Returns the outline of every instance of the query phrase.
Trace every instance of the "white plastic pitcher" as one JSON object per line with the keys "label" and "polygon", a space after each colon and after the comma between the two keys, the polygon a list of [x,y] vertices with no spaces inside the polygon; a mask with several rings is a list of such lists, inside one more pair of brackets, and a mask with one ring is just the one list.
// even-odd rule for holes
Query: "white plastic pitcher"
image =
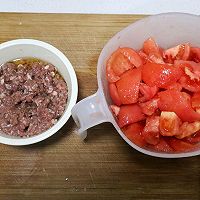
{"label": "white plastic pitcher", "polygon": [[176,158],[194,156],[200,154],[200,150],[184,153],[161,153],[148,150],[139,147],[130,141],[123,133],[120,129],[115,120],[109,107],[111,100],[109,96],[107,80],[106,79],[106,61],[115,50],[120,47],[130,47],[136,49],[140,49],[144,41],[149,37],[153,37],[156,41],[161,47],[166,48],[177,45],[181,43],[189,42],[192,46],[200,46],[200,18],[199,16],[181,13],[166,13],[147,17],[132,24],[116,34],[113,38],[110,39],[103,49],[99,57],[98,62],[97,68],[98,90],[95,94],[84,99],[75,105],[72,110],[72,115],[76,123],[79,128],[77,133],[84,139],[87,135],[87,129],[101,123],[106,122],[111,122],[121,136],[128,144],[142,153],[157,157],[172,158]]}

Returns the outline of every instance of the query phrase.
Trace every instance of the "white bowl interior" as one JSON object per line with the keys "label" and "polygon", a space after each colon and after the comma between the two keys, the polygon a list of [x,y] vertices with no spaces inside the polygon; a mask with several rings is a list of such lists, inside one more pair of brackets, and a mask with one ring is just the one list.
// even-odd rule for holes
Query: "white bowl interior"
{"label": "white bowl interior", "polygon": [[[161,47],[166,48],[182,43],[188,42],[194,46],[200,46],[200,42],[199,38],[200,32],[200,17],[195,15],[186,14],[180,13],[167,13],[165,14],[161,14],[148,17],[138,21],[132,24],[116,34],[113,38],[110,39],[103,49],[99,57],[97,70],[99,90],[102,92],[102,96],[105,96],[106,101],[108,107],[111,102],[109,95],[107,86],[106,73],[106,62],[109,57],[117,48],[122,47],[130,47],[136,49],[140,49],[144,41],[149,37],[153,37],[156,41]],[[200,150],[195,151],[193,152],[173,154],[165,153],[159,153],[143,149],[134,144],[126,138],[120,129],[110,111],[108,111],[108,115],[110,115],[110,120],[113,124],[118,132],[127,143],[137,150],[146,154],[158,157],[174,158],[181,157],[185,157],[192,156],[200,154]]]}
{"label": "white bowl interior", "polygon": [[0,134],[0,142],[7,144],[16,145],[24,145],[33,143],[38,142],[50,136],[60,129],[68,119],[70,116],[72,107],[75,105],[77,97],[78,89],[76,76],[72,66],[68,59],[59,50],[52,46],[46,43],[39,41],[35,40],[23,39],[18,39],[20,40],[15,40],[4,43],[0,45],[0,64],[19,58],[32,57],[40,59],[48,62],[54,65],[65,80],[67,84],[68,90],[68,99],[66,109],[61,117],[55,125],[46,131],[38,135],[27,138],[22,138],[11,136],[1,133]]}

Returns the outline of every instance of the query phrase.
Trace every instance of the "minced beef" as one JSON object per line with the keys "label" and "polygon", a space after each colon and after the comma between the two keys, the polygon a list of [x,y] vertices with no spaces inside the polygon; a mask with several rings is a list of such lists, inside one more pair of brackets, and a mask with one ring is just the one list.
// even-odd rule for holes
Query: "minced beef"
{"label": "minced beef", "polygon": [[67,100],[67,94],[68,92],[66,83],[53,65],[37,59],[29,58],[25,59],[21,59],[5,63],[0,68],[0,131],[6,134],[16,136],[27,137],[39,134],[53,126],[63,113],[65,109]]}

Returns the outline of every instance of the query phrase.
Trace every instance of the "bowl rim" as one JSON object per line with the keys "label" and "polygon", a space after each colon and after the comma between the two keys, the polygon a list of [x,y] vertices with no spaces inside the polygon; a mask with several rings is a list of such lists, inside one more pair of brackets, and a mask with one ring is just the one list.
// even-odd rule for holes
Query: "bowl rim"
{"label": "bowl rim", "polygon": [[[108,105],[107,101],[106,100],[105,95],[103,91],[103,86],[101,78],[101,67],[100,69],[101,63],[100,61],[105,49],[107,49],[107,48],[112,41],[120,35],[126,30],[132,28],[134,28],[138,23],[142,23],[148,20],[159,17],[171,16],[175,15],[180,17],[185,16],[197,18],[200,20],[200,18],[198,15],[186,13],[176,12],[165,12],[167,13],[163,13],[147,16],[132,23],[127,26],[116,33],[107,41],[102,50],[99,56],[97,66],[97,73],[98,89],[101,94],[101,96],[103,96],[107,105]],[[110,112],[106,114],[109,115],[110,120],[108,121],[112,123],[116,130],[119,134],[124,140],[127,143],[133,148],[142,153],[148,155],[155,157],[162,158],[177,158],[192,157],[198,155],[200,155],[200,148],[199,150],[195,150],[192,152],[172,153],[165,153],[152,151],[144,149],[136,145],[127,138],[121,130],[117,124],[112,114],[111,115],[111,111],[108,111]]]}
{"label": "bowl rim", "polygon": [[9,47],[17,45],[33,45],[41,47],[48,50],[49,51],[54,54],[63,62],[67,69],[71,80],[71,89],[72,87],[70,99],[68,105],[65,110],[63,114],[60,118],[57,122],[55,122],[57,123],[47,130],[37,135],[29,137],[23,138],[11,138],[13,137],[8,138],[1,135],[0,136],[0,143],[9,145],[18,146],[28,145],[36,143],[44,140],[48,138],[54,134],[67,122],[71,115],[71,111],[72,107],[76,104],[78,93],[78,83],[75,71],[72,65],[68,59],[62,52],[52,45],[46,42],[40,41],[41,40],[29,39],[14,39],[16,40],[11,40],[0,44],[0,50]]}

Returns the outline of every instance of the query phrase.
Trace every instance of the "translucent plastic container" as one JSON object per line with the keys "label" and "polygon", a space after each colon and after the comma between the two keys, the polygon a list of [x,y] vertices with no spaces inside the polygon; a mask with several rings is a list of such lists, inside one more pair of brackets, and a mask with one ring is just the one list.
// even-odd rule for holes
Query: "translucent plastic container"
{"label": "translucent plastic container", "polygon": [[182,43],[188,42],[192,45],[196,46],[200,46],[200,17],[195,15],[186,14],[180,13],[166,13],[147,17],[132,24],[116,34],[115,36],[110,39],[103,49],[99,57],[98,62],[97,68],[98,90],[95,94],[84,99],[74,106],[72,110],[72,115],[75,121],[79,128],[77,133],[84,139],[87,135],[87,129],[98,124],[105,122],[111,122],[114,126],[120,135],[128,144],[142,153],[157,157],[170,158],[176,158],[194,156],[200,154],[200,150],[184,153],[162,153],[144,149],[139,147],[130,141],[123,133],[120,129],[115,120],[109,108],[111,101],[108,90],[106,76],[106,62],[114,50],[120,47],[130,47],[136,49],[140,49],[144,41],[149,37],[153,37],[156,41],[161,47],[166,48]]}

